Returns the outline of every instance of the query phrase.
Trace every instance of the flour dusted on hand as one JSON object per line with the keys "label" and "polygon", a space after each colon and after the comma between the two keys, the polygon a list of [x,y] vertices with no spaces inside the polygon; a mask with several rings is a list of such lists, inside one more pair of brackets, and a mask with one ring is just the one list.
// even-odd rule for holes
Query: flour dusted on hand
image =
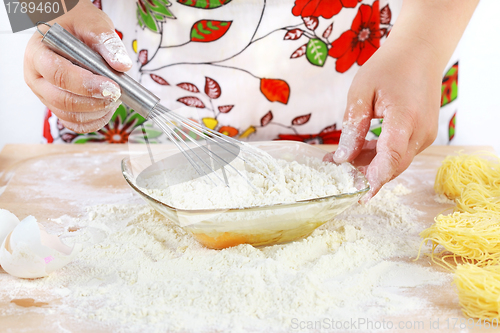
{"label": "flour dusted on hand", "polygon": [[[274,165],[266,165],[269,176],[273,178],[274,182],[260,172],[252,168],[241,168],[244,175],[251,183],[253,187],[248,184],[245,178],[227,168],[229,188],[222,183],[215,185],[204,177],[198,177],[194,170],[183,168],[164,170],[160,173],[145,179],[146,191],[156,199],[176,208],[191,209],[239,208],[270,205],[284,203],[291,203],[302,200],[355,192],[354,180],[349,171],[353,170],[347,165],[338,165],[322,161],[316,158],[306,158],[306,163],[302,164],[295,161],[290,162],[282,159],[276,159]],[[169,179],[191,179],[172,186],[167,184]]]}

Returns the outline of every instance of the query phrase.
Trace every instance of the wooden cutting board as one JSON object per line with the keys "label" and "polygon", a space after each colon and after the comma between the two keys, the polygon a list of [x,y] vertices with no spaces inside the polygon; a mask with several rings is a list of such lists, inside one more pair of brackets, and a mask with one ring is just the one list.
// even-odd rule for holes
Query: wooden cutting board
{"label": "wooden cutting board", "polygon": [[[66,215],[76,217],[83,213],[87,206],[95,204],[120,204],[141,201],[127,185],[120,172],[120,161],[128,155],[129,149],[137,150],[145,146],[111,145],[6,145],[0,153],[0,208],[7,209],[22,219],[29,215],[33,215],[52,233],[62,232],[67,227],[62,220],[55,221],[51,219]],[[7,291],[0,286],[0,332],[68,332],[94,332],[107,331],[89,322],[83,326],[78,319],[62,315],[51,309],[51,304],[41,304],[38,300],[41,295],[34,294],[29,297],[34,300],[15,301],[19,304],[12,303],[16,298],[16,291]],[[483,150],[494,151],[489,147],[432,146],[416,157],[413,163],[397,180],[413,191],[404,197],[405,202],[425,213],[420,220],[422,230],[431,225],[435,216],[451,206],[436,202],[433,187],[436,171],[444,157],[461,150],[467,153]],[[436,310],[433,318],[428,318],[424,314],[414,313],[401,318],[385,318],[394,322],[405,321],[424,321],[427,328],[430,320],[440,320],[440,331],[453,331],[451,318],[464,318],[461,313],[454,287],[450,286],[429,286],[424,295],[416,295],[426,298]],[[414,263],[417,265],[432,265],[428,258],[423,257]],[[336,148],[332,145],[324,145],[320,147],[330,152]],[[7,273],[0,268],[0,275]],[[408,290],[407,294],[412,296],[412,290]],[[413,258],[407,258],[407,262],[412,262]],[[425,329],[413,331],[429,331]],[[470,330],[475,333],[477,328]],[[449,325],[445,325],[447,318]]]}

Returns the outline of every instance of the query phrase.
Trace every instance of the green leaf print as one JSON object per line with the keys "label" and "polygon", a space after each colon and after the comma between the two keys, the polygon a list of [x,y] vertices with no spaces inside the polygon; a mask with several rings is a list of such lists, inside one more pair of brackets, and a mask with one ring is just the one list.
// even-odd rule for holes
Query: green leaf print
{"label": "green leaf print", "polygon": [[177,0],[178,3],[188,6],[203,9],[212,9],[220,7],[225,5],[231,1],[232,0]]}
{"label": "green leaf print", "polygon": [[85,137],[74,141],[73,143],[76,144],[83,144],[87,143],[93,139],[90,137]]}
{"label": "green leaf print", "polygon": [[150,30],[154,32],[159,32],[159,23],[166,21],[166,18],[175,19],[175,17],[168,8],[172,4],[167,0],[138,0],[136,14],[138,23],[142,28],[146,27]]}
{"label": "green leaf print", "polygon": [[379,128],[375,128],[371,130],[372,133],[378,137],[380,136],[382,129],[381,127],[377,127]]}
{"label": "green leaf print", "polygon": [[146,132],[148,139],[152,139],[157,138],[163,134],[163,132],[159,130],[157,130],[151,127],[152,125],[149,124],[144,127],[144,128]]}
{"label": "green leaf print", "polygon": [[449,125],[449,141],[450,141],[454,138],[455,134],[456,122],[456,111],[455,113],[450,120]]}
{"label": "green leaf print", "polygon": [[232,22],[230,21],[204,20],[201,20],[194,23],[191,30],[191,41],[196,42],[212,42],[220,38],[227,32],[230,27]]}
{"label": "green leaf print", "polygon": [[306,54],[308,61],[312,64],[316,66],[323,67],[327,57],[328,53],[328,49],[326,44],[322,40],[318,39],[310,39],[307,45]]}
{"label": "green leaf print", "polygon": [[371,126],[370,131],[372,133],[376,136],[379,137],[382,131],[382,127],[383,119],[380,119],[377,124]]}
{"label": "green leaf print", "polygon": [[139,114],[138,113],[134,113],[133,110],[131,110],[132,114],[128,121],[131,122],[136,121],[136,123],[132,126],[136,127],[141,125],[147,120]]}
{"label": "green leaf print", "polygon": [[113,115],[111,119],[111,122],[115,122],[116,118],[119,117],[119,123],[123,123],[127,117],[127,111],[124,105],[122,103],[117,109]]}
{"label": "green leaf print", "polygon": [[458,61],[449,69],[443,78],[442,82],[441,97],[441,106],[447,105],[453,101],[458,97]]}

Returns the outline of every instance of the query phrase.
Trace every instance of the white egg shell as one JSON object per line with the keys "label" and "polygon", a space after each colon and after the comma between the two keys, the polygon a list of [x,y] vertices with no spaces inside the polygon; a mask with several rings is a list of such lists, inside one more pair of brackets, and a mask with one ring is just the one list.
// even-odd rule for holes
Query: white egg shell
{"label": "white egg shell", "polygon": [[7,235],[11,233],[18,224],[20,222],[18,218],[12,213],[7,210],[3,209],[0,209],[0,244],[3,243],[4,239],[8,236]]}
{"label": "white egg shell", "polygon": [[37,278],[46,276],[70,262],[81,248],[80,246],[69,247],[62,243],[58,237],[47,233],[42,225],[38,223],[33,216],[29,216],[19,223],[11,233],[5,239],[0,248],[0,264],[5,271],[14,276],[24,278]]}

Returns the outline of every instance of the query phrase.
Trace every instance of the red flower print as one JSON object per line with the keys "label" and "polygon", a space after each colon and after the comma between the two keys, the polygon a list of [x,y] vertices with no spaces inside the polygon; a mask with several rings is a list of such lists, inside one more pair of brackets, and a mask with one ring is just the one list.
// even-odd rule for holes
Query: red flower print
{"label": "red flower print", "polygon": [[317,17],[321,16],[326,19],[329,19],[340,12],[343,7],[352,8],[356,7],[357,3],[363,0],[296,0],[291,13],[295,16],[308,17],[312,16]]}
{"label": "red flower print", "polygon": [[[133,130],[145,122],[144,118],[138,114],[132,111],[127,109],[124,105],[120,105],[109,122],[109,123],[99,130],[95,132],[86,134],[78,134],[71,132],[69,134],[75,134],[74,138],[68,135],[61,137],[65,141],[79,144],[86,143],[127,143],[131,134],[132,134]],[[150,140],[157,138],[162,132],[148,127],[147,125],[145,129],[147,135]]]}
{"label": "red flower print", "polygon": [[320,133],[316,134],[279,134],[277,140],[286,140],[299,141],[311,144],[338,144],[340,139],[341,131],[336,129],[336,124],[324,128]]}
{"label": "red flower print", "polygon": [[368,5],[361,5],[355,18],[351,26],[351,30],[346,31],[336,40],[332,43],[329,51],[329,55],[337,59],[336,64],[336,70],[341,73],[345,72],[356,62],[361,66],[371,57],[379,47],[381,34],[379,28],[380,23],[379,6],[379,2],[375,1],[372,7]]}
{"label": "red flower print", "polygon": [[52,114],[50,110],[48,108],[47,110],[44,121],[43,130],[43,136],[47,141],[47,143],[53,143],[54,140],[52,135],[51,135],[49,119],[51,118]]}
{"label": "red flower print", "polygon": [[221,128],[220,126],[219,132],[225,135],[232,137],[236,136],[238,134],[238,130],[236,128],[229,126],[222,126]]}
{"label": "red flower print", "polygon": [[119,129],[121,128],[111,128],[107,129],[108,128],[101,130],[101,132],[104,138],[103,142],[112,143],[127,143],[128,141],[129,135],[130,133],[125,128]]}

